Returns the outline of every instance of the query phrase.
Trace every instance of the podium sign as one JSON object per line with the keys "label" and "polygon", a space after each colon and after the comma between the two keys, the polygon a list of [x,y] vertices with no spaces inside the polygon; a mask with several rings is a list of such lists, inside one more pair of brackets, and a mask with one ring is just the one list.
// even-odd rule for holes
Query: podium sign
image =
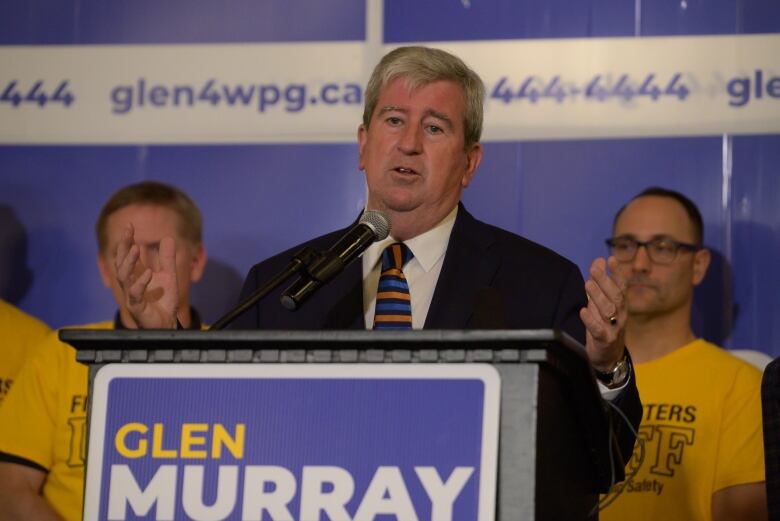
{"label": "podium sign", "polygon": [[186,519],[333,520],[412,521],[480,520],[517,521],[592,521],[599,494],[607,491],[622,469],[616,468],[607,415],[583,346],[556,330],[500,331],[147,331],[63,330],[59,337],[77,348],[77,360],[90,365],[91,399],[85,519]]}
{"label": "podium sign", "polygon": [[168,519],[290,521],[368,521],[390,519],[448,521],[493,521],[495,515],[500,389],[500,374],[488,364],[428,364],[424,365],[340,364],[128,364],[107,365],[98,371],[93,383],[84,519]]}

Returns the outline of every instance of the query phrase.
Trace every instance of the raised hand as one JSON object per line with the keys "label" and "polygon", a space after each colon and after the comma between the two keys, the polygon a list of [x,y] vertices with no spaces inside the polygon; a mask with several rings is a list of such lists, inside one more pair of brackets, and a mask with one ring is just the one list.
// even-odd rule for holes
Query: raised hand
{"label": "raised hand", "polygon": [[595,259],[590,268],[589,277],[584,286],[588,297],[588,305],[580,310],[580,316],[586,328],[586,350],[591,363],[598,371],[610,371],[624,355],[625,343],[625,328],[627,313],[625,302],[626,280],[617,272],[617,261],[613,256],[606,261],[602,258]]}
{"label": "raised hand", "polygon": [[148,329],[165,329],[176,328],[179,299],[176,266],[176,252],[174,240],[167,236],[159,242],[159,254],[155,256],[147,256],[150,266],[144,266],[140,259],[141,255],[140,246],[134,242],[134,230],[131,223],[125,230],[117,248],[114,261],[117,279],[121,288],[124,305],[139,328]]}

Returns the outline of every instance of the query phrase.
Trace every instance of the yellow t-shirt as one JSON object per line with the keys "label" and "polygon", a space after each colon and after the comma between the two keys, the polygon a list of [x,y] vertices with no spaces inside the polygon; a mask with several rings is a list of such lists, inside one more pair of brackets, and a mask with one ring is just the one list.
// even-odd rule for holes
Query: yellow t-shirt
{"label": "yellow t-shirt", "polygon": [[21,368],[25,360],[33,355],[36,348],[50,330],[43,322],[21,311],[12,305],[0,299],[0,404],[8,392],[17,374]]}
{"label": "yellow t-shirt", "polygon": [[[35,355],[27,361],[18,374],[16,382],[0,410],[0,462],[10,456],[13,462],[23,464],[19,458],[47,473],[41,493],[51,507],[66,521],[82,521],[87,432],[88,367],[76,361],[76,349],[58,340],[58,331],[51,331],[43,340]],[[114,320],[77,327],[87,329],[114,329]],[[193,309],[193,327],[207,328]]]}
{"label": "yellow t-shirt", "polygon": [[[75,361],[75,349],[59,340],[57,331],[52,331],[44,340],[37,352],[20,371],[13,388],[0,410],[0,453],[24,459],[41,467],[47,474],[41,494],[53,509],[67,521],[81,521],[82,514],[87,430],[86,425],[87,407],[88,367]],[[113,320],[82,327],[96,329],[113,329]]]}
{"label": "yellow t-shirt", "polygon": [[[636,476],[626,481],[624,489],[617,499],[599,514],[602,521],[648,520],[683,521],[712,520],[711,503],[713,492],[730,486],[765,481],[760,391],[762,374],[759,370],[714,345],[701,340],[696,340],[659,359],[635,365],[636,380],[643,406],[643,415],[639,436],[645,443],[645,456]],[[632,458],[626,468],[627,477],[636,469],[640,449],[637,443]],[[624,484],[617,484],[609,494],[613,494]]]}

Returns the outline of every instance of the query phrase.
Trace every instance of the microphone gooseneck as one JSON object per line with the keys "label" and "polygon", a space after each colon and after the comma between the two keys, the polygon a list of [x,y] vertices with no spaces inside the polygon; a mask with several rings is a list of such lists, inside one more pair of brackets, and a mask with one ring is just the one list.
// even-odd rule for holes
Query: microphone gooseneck
{"label": "microphone gooseneck", "polygon": [[328,250],[308,266],[305,273],[282,294],[280,301],[283,306],[290,310],[296,310],[320,287],[342,272],[345,267],[361,255],[373,242],[385,239],[389,234],[391,226],[388,217],[381,211],[368,210],[362,215],[357,225],[352,228]]}

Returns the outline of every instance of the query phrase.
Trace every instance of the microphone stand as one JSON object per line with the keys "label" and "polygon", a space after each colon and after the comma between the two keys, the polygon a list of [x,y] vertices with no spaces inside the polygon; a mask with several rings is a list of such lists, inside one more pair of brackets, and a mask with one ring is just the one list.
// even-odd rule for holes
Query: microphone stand
{"label": "microphone stand", "polygon": [[256,290],[238,305],[216,321],[208,330],[219,330],[223,329],[241,315],[276,288],[292,276],[302,271],[307,271],[310,264],[319,258],[322,254],[309,247],[305,247],[294,255],[292,259],[285,269]]}

